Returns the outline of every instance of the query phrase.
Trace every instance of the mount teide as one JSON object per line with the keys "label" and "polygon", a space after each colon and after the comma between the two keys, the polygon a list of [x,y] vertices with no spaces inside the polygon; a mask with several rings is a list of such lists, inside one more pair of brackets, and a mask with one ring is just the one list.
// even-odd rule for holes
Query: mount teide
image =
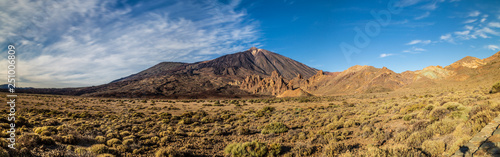
{"label": "mount teide", "polygon": [[385,92],[397,90],[401,88],[425,88],[436,85],[445,84],[453,85],[457,83],[476,84],[492,84],[497,81],[500,74],[500,51],[487,59],[480,59],[468,56],[446,67],[436,66],[430,66],[421,70],[396,73],[386,68],[377,68],[370,66],[354,66],[342,72],[325,72],[310,67],[291,59],[269,51],[253,47],[246,51],[227,55],[211,60],[193,63],[163,62],[143,71],[104,85],[90,87],[58,89],[30,89],[25,92],[80,95],[87,96],[122,97],[153,97],[176,98],[242,97],[261,96],[291,96],[328,95]]}
{"label": "mount teide", "polygon": [[[262,78],[267,78],[276,75],[283,79],[283,81],[291,79],[298,75],[304,76],[306,78],[313,76],[317,70],[291,59],[269,51],[253,47],[246,51],[227,55],[211,60],[194,63],[162,62],[148,69],[124,78],[119,79],[107,84],[91,87],[65,89],[65,92],[75,95],[92,96],[117,97],[145,97],[190,98],[229,97],[235,97],[258,96],[265,93],[252,93],[239,87],[247,76],[258,76]],[[55,90],[39,90],[38,93],[62,93]]]}

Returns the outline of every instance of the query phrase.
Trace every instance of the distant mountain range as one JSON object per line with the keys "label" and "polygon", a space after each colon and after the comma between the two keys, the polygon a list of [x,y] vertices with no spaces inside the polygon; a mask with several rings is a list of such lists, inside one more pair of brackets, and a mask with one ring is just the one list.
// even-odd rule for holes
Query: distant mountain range
{"label": "distant mountain range", "polygon": [[415,88],[429,85],[453,82],[476,82],[493,83],[497,81],[500,75],[500,51],[489,58],[481,59],[468,56],[446,67],[436,66],[430,66],[421,70],[396,73],[386,67],[378,68],[371,66],[354,66],[342,72],[325,72],[307,66],[290,58],[262,49],[253,47],[246,51],[227,55],[211,60],[194,63],[163,62],[141,72],[111,82],[107,84],[97,86],[77,88],[49,89],[24,89],[20,91],[31,93],[62,94],[107,97],[152,97],[175,98],[200,98],[223,97],[249,97],[268,96],[291,97],[295,96],[348,94],[382,92],[394,91],[400,88]]}

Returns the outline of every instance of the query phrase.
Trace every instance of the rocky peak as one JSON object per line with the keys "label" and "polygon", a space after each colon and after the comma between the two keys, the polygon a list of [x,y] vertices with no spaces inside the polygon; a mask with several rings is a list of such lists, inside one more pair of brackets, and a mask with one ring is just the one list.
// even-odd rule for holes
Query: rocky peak
{"label": "rocky peak", "polygon": [[252,55],[256,56],[258,53],[264,51],[261,49],[259,49],[255,47],[251,47],[248,51],[250,51]]}

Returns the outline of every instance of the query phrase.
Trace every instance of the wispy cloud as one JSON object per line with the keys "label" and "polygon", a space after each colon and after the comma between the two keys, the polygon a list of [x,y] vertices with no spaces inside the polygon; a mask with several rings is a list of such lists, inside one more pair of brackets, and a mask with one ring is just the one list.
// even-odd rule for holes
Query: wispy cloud
{"label": "wispy cloud", "polygon": [[455,39],[460,40],[468,40],[482,38],[490,38],[493,36],[500,36],[500,32],[494,28],[500,28],[500,23],[498,22],[489,22],[487,25],[486,22],[488,19],[489,15],[487,14],[482,14],[481,12],[477,11],[473,11],[468,14],[467,17],[479,17],[480,15],[481,20],[475,19],[469,19],[464,22],[463,23],[467,24],[464,26],[464,30],[455,31],[455,32],[446,34],[441,36],[440,39],[442,41],[446,41],[451,43],[455,43]]}
{"label": "wispy cloud", "polygon": [[454,41],[451,34],[444,34],[446,35],[441,35],[440,38],[441,41],[446,41],[452,43],[454,43]]}
{"label": "wispy cloud", "polygon": [[417,47],[413,47],[409,49],[402,51],[405,53],[413,53],[414,54],[424,52],[428,50],[421,48]]}
{"label": "wispy cloud", "polygon": [[395,55],[393,54],[387,53],[384,53],[380,54],[379,58],[383,58]]}
{"label": "wispy cloud", "polygon": [[490,22],[488,25],[489,27],[500,28],[500,22]]}
{"label": "wispy cloud", "polygon": [[420,44],[424,44],[424,45],[432,43],[431,42],[431,40],[413,40],[406,44],[407,45],[411,45]]}
{"label": "wispy cloud", "polygon": [[464,31],[456,31],[455,33],[456,35],[460,35],[464,36],[465,35],[469,35],[470,31],[468,30]]}
{"label": "wispy cloud", "polygon": [[430,13],[431,12],[427,12],[423,14],[414,18],[416,20],[425,19],[423,18],[429,17]]}
{"label": "wispy cloud", "polygon": [[474,33],[474,35],[477,35],[483,38],[490,38],[489,35],[496,35],[496,36],[500,35],[500,33],[496,31],[491,29],[492,28],[485,27],[484,28],[476,30]]}
{"label": "wispy cloud", "polygon": [[[223,4],[216,1],[193,2],[189,1],[179,1],[174,3],[154,2],[141,2],[136,5],[123,4],[119,1],[84,0],[76,1],[40,1],[21,0],[17,1],[0,1],[0,46],[12,41],[23,53],[19,53],[19,65],[18,73],[23,75],[19,86],[52,87],[83,86],[102,84],[139,71],[163,61],[176,61],[193,62],[210,58],[216,55],[236,52],[252,46],[261,46],[257,41],[259,37],[258,22],[248,19],[245,11],[235,11],[239,1],[234,1],[229,4]],[[1,67],[0,71],[6,71],[5,67]]]}
{"label": "wispy cloud", "polygon": [[467,23],[472,23],[478,20],[476,19],[469,19],[465,21],[462,23],[469,24]]}
{"label": "wispy cloud", "polygon": [[415,5],[421,2],[423,0],[399,0],[401,1],[397,1],[396,6],[402,7],[406,7],[410,6]]}
{"label": "wispy cloud", "polygon": [[486,21],[488,16],[490,15],[483,15],[481,20],[479,21],[482,23]]}
{"label": "wispy cloud", "polygon": [[486,45],[485,48],[489,50],[494,50],[492,51],[500,50],[499,46],[495,45]]}
{"label": "wispy cloud", "polygon": [[469,17],[476,17],[480,15],[482,13],[478,11],[473,11],[469,13],[468,16]]}

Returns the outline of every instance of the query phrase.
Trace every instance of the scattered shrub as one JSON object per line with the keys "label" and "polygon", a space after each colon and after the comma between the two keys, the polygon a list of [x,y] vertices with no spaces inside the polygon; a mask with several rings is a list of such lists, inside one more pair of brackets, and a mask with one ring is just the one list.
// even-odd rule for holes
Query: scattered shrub
{"label": "scattered shrub", "polygon": [[115,145],[117,145],[121,143],[121,141],[119,139],[115,138],[109,140],[105,143],[109,146],[112,147]]}
{"label": "scattered shrub", "polygon": [[87,149],[81,148],[76,148],[74,152],[78,155],[81,156],[85,156],[83,155],[87,154]]}
{"label": "scattered shrub", "polygon": [[281,144],[277,143],[272,143],[274,144],[269,145],[268,151],[268,155],[266,156],[274,157],[278,156],[282,150],[282,148]]}
{"label": "scattered shrub", "polygon": [[161,148],[156,151],[155,156],[156,157],[181,157],[185,155],[182,152],[178,151],[172,147],[164,147],[166,148]]}
{"label": "scattered shrub", "polygon": [[96,145],[92,145],[89,149],[90,152],[97,154],[101,154],[108,153],[109,150],[107,146],[103,144],[94,144]]}
{"label": "scattered shrub", "polygon": [[262,126],[262,131],[260,132],[264,134],[275,133],[283,133],[288,131],[288,127],[284,124],[280,122],[274,122],[272,123],[271,123],[263,127]]}
{"label": "scattered shrub", "polygon": [[100,154],[96,157],[115,157],[115,155],[110,154],[106,153],[104,154]]}
{"label": "scattered shrub", "polygon": [[430,154],[430,155],[435,157],[438,156],[442,156],[442,154],[445,150],[445,143],[443,141],[439,140],[427,140],[422,143],[422,149],[426,152]]}
{"label": "scattered shrub", "polygon": [[73,144],[77,143],[77,138],[76,140],[75,136],[71,135],[66,135],[68,136],[64,136],[60,137],[62,138],[62,143],[67,144]]}
{"label": "scattered shrub", "polygon": [[304,143],[299,142],[301,143],[296,143],[296,145],[292,148],[291,152],[297,155],[295,156],[311,156],[313,153],[314,149],[315,148]]}
{"label": "scattered shrub", "polygon": [[500,82],[497,82],[497,83],[493,85],[491,90],[490,91],[491,94],[495,93],[500,92]]}
{"label": "scattered shrub", "polygon": [[337,156],[341,153],[349,149],[350,148],[343,143],[341,142],[333,142],[329,144],[323,149],[323,154],[326,156]]}
{"label": "scattered shrub", "polygon": [[123,140],[122,144],[125,145],[130,145],[134,143],[134,140],[132,139],[127,139]]}
{"label": "scattered shrub", "polygon": [[438,107],[434,108],[430,113],[430,117],[429,118],[434,121],[435,120],[439,120],[445,117],[450,111],[445,107]]}
{"label": "scattered shrub", "polygon": [[265,143],[263,143],[256,141],[251,141],[253,142],[237,143],[229,144],[224,150],[224,151],[226,155],[237,156],[244,156],[261,157],[265,156],[268,150]]}

